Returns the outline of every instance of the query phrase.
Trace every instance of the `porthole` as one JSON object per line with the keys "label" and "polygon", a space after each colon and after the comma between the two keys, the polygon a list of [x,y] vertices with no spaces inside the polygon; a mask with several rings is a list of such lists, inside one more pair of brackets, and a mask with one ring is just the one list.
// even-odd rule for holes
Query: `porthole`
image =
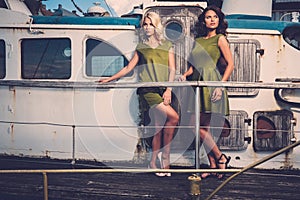
{"label": "porthole", "polygon": [[184,29],[182,23],[176,20],[172,20],[168,22],[167,21],[165,28],[165,34],[166,38],[170,40],[171,41],[176,41],[182,38],[184,34]]}

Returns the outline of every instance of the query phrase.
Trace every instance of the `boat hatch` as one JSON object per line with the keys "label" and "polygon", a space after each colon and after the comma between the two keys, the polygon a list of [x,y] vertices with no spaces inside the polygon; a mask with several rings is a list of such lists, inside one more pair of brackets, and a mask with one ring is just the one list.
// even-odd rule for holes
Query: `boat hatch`
{"label": "boat hatch", "polygon": [[291,144],[293,136],[293,112],[286,110],[280,110],[276,111],[258,111],[254,113],[253,122],[253,133],[254,141],[253,143],[255,151],[274,151],[282,148]]}
{"label": "boat hatch", "polygon": [[1,79],[5,78],[6,74],[6,68],[5,70],[6,63],[6,59],[5,44],[4,40],[0,40],[0,79]]}
{"label": "boat hatch", "polygon": [[[259,82],[260,72],[260,45],[259,41],[251,39],[245,39],[239,40],[229,39],[230,44],[230,48],[233,56],[235,67],[233,72],[229,80],[235,82],[235,81],[240,82]],[[255,88],[228,88],[228,91],[231,96],[252,96],[258,94],[259,90]]]}
{"label": "boat hatch", "polygon": [[217,137],[214,139],[218,141],[218,146],[223,150],[243,150],[247,149],[248,143],[250,142],[247,132],[248,134],[248,121],[249,123],[248,115],[245,111],[237,110],[230,110],[230,115],[226,117],[224,125],[224,128],[221,134],[221,137]]}

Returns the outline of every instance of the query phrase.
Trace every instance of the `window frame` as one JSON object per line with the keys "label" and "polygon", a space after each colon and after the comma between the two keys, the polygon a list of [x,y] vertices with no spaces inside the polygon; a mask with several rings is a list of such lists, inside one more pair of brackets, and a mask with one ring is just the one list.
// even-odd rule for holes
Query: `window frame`
{"label": "window frame", "polygon": [[[0,47],[1,49],[0,49],[0,55],[1,55],[1,51],[2,51],[2,49],[3,49],[3,65],[1,65],[1,63],[2,61],[0,62],[0,79],[5,79],[6,76],[6,43],[4,39],[0,39]],[[3,48],[1,48],[1,46],[3,44]],[[1,60],[1,56],[0,56],[0,60]]]}
{"label": "window frame", "polygon": [[[114,45],[110,43],[107,41],[97,38],[89,37],[91,38],[86,38],[86,40],[84,42],[84,67],[84,74],[86,77],[87,78],[97,78],[110,77],[128,65],[129,61],[125,55]],[[109,46],[110,50],[117,54],[107,55],[108,56],[120,56],[122,57],[124,62],[122,66],[117,70],[116,70],[109,75],[104,75],[100,76],[96,74],[94,76],[92,73],[92,56],[87,54],[89,54],[94,50],[92,49],[88,49],[88,41],[95,41],[99,43],[103,43],[105,45]],[[131,72],[124,76],[125,77],[129,77],[133,76],[134,71],[131,71]],[[98,44],[94,44],[95,46]]]}
{"label": "window frame", "polygon": [[[23,79],[46,80],[67,80],[71,79],[72,75],[72,41],[70,38],[66,37],[47,37],[43,38],[23,38],[20,40],[20,44],[21,66],[21,78]],[[61,58],[65,57],[68,59],[51,59],[51,64],[50,62],[48,63],[46,57],[44,63],[51,65],[54,67],[58,67],[57,70],[61,70],[64,73],[60,73],[64,76],[54,76],[60,74],[59,72],[55,71],[56,69],[51,68],[50,66],[42,68],[41,70],[47,71],[48,75],[44,75],[45,77],[41,74],[36,77],[35,77],[31,74],[26,74],[26,68],[26,67],[30,68],[31,67],[26,66],[26,62],[24,65],[24,59],[26,59],[26,50],[27,46],[23,46],[25,42],[36,41],[36,42],[40,41],[44,41],[48,42],[49,45],[51,41],[57,42],[61,43],[61,41],[68,43],[67,47],[61,48],[60,49],[60,45],[57,49],[54,50],[62,50],[60,53],[59,51],[53,52],[50,51],[54,48],[49,47],[50,50],[49,50],[45,48],[46,53],[50,54],[51,52],[55,56],[52,57],[55,58],[59,56]],[[65,51],[66,51],[67,48],[70,48],[69,53],[71,53],[67,55]],[[44,56],[39,57],[41,58],[38,63],[41,63],[44,58]],[[60,64],[62,65],[58,65],[54,62],[67,62],[65,63]],[[33,68],[30,70],[38,70],[37,68]],[[55,46],[55,42],[50,44]],[[31,46],[28,48],[32,49],[32,45],[28,45]],[[51,73],[51,71],[57,72],[55,73]],[[38,43],[35,45],[40,45],[43,43],[39,44]],[[66,67],[62,66],[64,65],[68,64],[67,65]]]}

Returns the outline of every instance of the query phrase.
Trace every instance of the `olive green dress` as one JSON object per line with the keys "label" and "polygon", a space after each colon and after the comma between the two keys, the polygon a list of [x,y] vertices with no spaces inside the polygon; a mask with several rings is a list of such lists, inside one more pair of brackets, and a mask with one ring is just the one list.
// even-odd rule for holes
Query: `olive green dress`
{"label": "olive green dress", "polygon": [[[191,77],[192,81],[221,81],[222,77],[217,69],[216,64],[221,54],[218,45],[218,41],[222,33],[207,39],[204,39],[203,37],[195,39],[195,44],[191,52],[189,62],[193,67],[194,71]],[[216,113],[224,115],[229,115],[229,105],[227,92],[224,88],[222,99],[218,101],[214,102],[211,101],[211,97],[215,87],[200,87],[200,103],[199,101],[200,108],[200,112],[207,113]],[[189,112],[195,112],[195,98],[190,98],[188,109]]]}
{"label": "olive green dress", "polygon": [[[139,56],[138,69],[138,73],[139,81],[144,82],[165,82],[169,80],[169,64],[168,60],[169,56],[169,51],[173,44],[169,41],[163,41],[162,44],[155,48],[153,48],[146,44],[142,43],[138,43],[136,50]],[[156,105],[163,102],[162,95],[164,91],[164,88],[160,88],[156,87],[157,88],[141,88],[138,90],[138,94],[143,96],[147,103],[149,107]]]}

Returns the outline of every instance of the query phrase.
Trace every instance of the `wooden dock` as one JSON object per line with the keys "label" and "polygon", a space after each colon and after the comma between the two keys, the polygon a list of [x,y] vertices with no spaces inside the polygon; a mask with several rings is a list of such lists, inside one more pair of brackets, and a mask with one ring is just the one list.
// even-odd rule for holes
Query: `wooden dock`
{"label": "wooden dock", "polygon": [[[227,178],[233,174],[226,174],[225,179],[221,180],[212,177],[201,181],[201,196],[195,197],[190,195],[191,189],[188,177],[192,175],[191,173],[173,173],[171,177],[157,177],[152,173],[135,173],[122,172],[118,173],[58,173],[60,174],[51,173],[47,175],[48,183],[48,199],[76,200],[81,199],[98,200],[140,200],[144,199],[159,200],[166,200],[205,199]],[[247,199],[252,200],[278,199],[300,200],[300,170],[269,170],[251,169],[233,179],[212,197],[212,199]],[[27,173],[13,174],[0,174],[0,200],[39,200],[44,199],[43,174],[31,174]],[[107,167],[102,163],[90,162],[71,164],[70,162],[50,159],[34,159],[4,156],[0,156],[0,170],[21,169],[101,169]]]}

